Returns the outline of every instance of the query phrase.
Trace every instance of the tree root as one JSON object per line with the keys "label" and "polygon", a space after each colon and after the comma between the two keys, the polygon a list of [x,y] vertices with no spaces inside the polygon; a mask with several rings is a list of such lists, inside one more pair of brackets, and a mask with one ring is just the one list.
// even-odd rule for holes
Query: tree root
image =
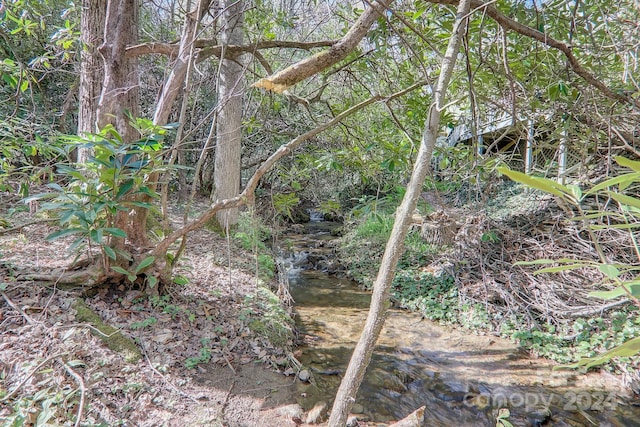
{"label": "tree root", "polygon": [[50,282],[55,283],[58,288],[63,289],[71,289],[81,287],[85,289],[95,287],[105,283],[110,276],[105,273],[102,268],[96,266],[92,266],[82,270],[71,270],[57,269],[49,271],[31,272],[24,272],[16,271],[16,280],[21,281]]}

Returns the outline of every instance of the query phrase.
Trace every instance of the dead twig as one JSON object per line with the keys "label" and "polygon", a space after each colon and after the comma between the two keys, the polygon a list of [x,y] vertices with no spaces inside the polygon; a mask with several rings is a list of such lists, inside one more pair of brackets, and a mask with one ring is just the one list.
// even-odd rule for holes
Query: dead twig
{"label": "dead twig", "polygon": [[47,363],[52,360],[68,355],[68,353],[59,353],[48,357],[38,364],[15,388],[5,396],[0,399],[0,403],[4,402],[13,397],[24,384],[37,372]]}
{"label": "dead twig", "polygon": [[7,234],[13,233],[19,231],[24,228],[33,225],[42,223],[58,221],[58,218],[48,218],[44,219],[40,219],[32,221],[10,228],[0,230],[0,236]]}
{"label": "dead twig", "polygon": [[158,369],[154,367],[150,359],[149,358],[143,343],[141,337],[139,337],[140,347],[147,363],[154,373],[156,374],[167,384],[179,395],[199,404],[201,403],[195,398],[194,398],[174,385],[171,381],[167,379],[165,375],[161,373]]}
{"label": "dead twig", "polygon": [[77,373],[66,363],[60,359],[56,359],[74,379],[78,383],[80,391],[80,400],[76,420],[74,427],[79,427],[83,414],[85,404],[86,394],[86,389],[83,378]]}
{"label": "dead twig", "polygon": [[223,356],[226,362],[229,367],[233,372],[233,373],[237,375],[237,371],[236,370],[232,365],[229,359],[225,353],[223,352],[222,351],[222,356]]}
{"label": "dead twig", "polygon": [[37,322],[27,314],[10,299],[4,292],[0,292],[0,293],[10,307],[11,307],[15,310],[30,324],[35,324],[39,322]]}

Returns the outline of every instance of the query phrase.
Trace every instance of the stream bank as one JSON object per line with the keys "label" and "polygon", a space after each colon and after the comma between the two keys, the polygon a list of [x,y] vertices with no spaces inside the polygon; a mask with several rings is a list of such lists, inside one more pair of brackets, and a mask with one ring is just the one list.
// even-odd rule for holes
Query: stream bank
{"label": "stream bank", "polygon": [[[548,360],[531,358],[512,342],[493,336],[472,334],[424,320],[420,315],[392,308],[378,343],[377,349],[359,392],[353,411],[359,419],[385,423],[402,418],[421,406],[426,405],[425,418],[429,426],[472,425],[495,425],[499,410],[507,407],[511,414],[508,420],[515,426],[547,425],[562,426],[579,426],[600,425],[627,426],[640,425],[640,409],[623,390],[619,379],[606,373],[593,372],[583,375],[575,371],[553,370],[556,364]],[[323,402],[329,407],[367,314],[369,295],[350,280],[316,269],[308,270],[305,266],[332,265],[331,260],[317,261],[333,255],[327,241],[332,239],[332,223],[313,222],[305,225],[304,233],[288,234],[290,274],[290,291],[295,301],[296,322],[305,342],[298,352],[299,359],[312,374],[310,383],[297,385],[301,404],[306,411]]]}

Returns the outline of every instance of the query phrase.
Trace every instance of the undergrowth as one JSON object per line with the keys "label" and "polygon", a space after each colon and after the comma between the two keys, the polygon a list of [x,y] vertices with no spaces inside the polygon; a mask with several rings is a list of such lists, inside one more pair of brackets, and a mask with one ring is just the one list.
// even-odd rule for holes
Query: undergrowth
{"label": "undergrowth", "polygon": [[[570,363],[585,357],[592,357],[622,344],[630,339],[640,336],[640,320],[637,307],[631,306],[596,317],[565,320],[554,319],[552,324],[542,318],[536,319],[535,313],[513,315],[507,318],[488,311],[486,304],[461,299],[455,279],[446,273],[436,276],[424,270],[424,266],[429,264],[443,248],[434,247],[423,240],[418,232],[409,231],[405,243],[405,252],[399,262],[392,290],[392,300],[401,307],[418,312],[427,319],[446,324],[456,324],[479,333],[495,333],[517,342],[525,349],[538,356],[546,357],[561,363]],[[372,287],[394,220],[389,204],[378,203],[375,209],[360,206],[353,210],[345,226],[346,231],[339,248],[339,256],[349,276],[366,288]],[[617,367],[624,366],[629,358],[619,358]]]}
{"label": "undergrowth", "polygon": [[276,267],[272,252],[267,245],[267,243],[271,237],[271,230],[263,224],[258,216],[250,212],[243,212],[239,217],[237,229],[234,235],[234,241],[236,245],[245,250],[253,252],[255,263],[255,270],[258,277],[267,282],[271,280],[275,277]]}

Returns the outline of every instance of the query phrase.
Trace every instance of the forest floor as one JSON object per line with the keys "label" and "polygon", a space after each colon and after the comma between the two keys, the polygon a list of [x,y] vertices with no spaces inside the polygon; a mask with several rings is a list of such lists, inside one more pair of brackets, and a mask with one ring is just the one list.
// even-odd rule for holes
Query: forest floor
{"label": "forest floor", "polygon": [[[57,229],[53,222],[40,222],[12,232],[0,232],[0,425],[75,425],[80,425],[103,426],[298,426],[311,419],[296,402],[300,396],[294,350],[295,336],[292,326],[274,306],[273,294],[267,293],[258,278],[255,254],[242,250],[216,233],[203,228],[189,235],[186,251],[175,272],[185,283],[174,286],[168,296],[150,297],[126,286],[104,289],[89,298],[80,290],[67,291],[50,284],[14,281],[16,271],[61,271],[74,260],[67,252],[70,240],[63,238],[50,242],[44,238]],[[462,226],[465,242],[474,241],[476,246],[466,245],[458,251],[470,267],[460,275],[469,283],[495,283],[494,292],[502,281],[473,266],[487,259],[499,264],[494,272],[504,271],[500,266],[512,263],[499,250],[505,242],[515,242],[535,257],[545,249],[530,236],[526,239],[488,220],[474,217]],[[94,327],[78,317],[77,300],[81,300],[105,322],[136,343],[143,357],[133,364],[105,343],[110,337],[101,337]],[[37,219],[26,209],[18,209],[17,198],[0,202],[0,218],[9,219],[12,227]],[[548,236],[546,229],[559,223],[551,215],[545,216],[547,228],[533,227],[540,236]],[[493,300],[502,300],[524,290],[508,289]],[[181,220],[181,211],[175,207],[171,217],[175,227]],[[482,238],[496,232],[503,244]],[[489,300],[487,295],[473,295],[476,299]],[[576,248],[574,241],[567,241],[565,247]],[[205,209],[205,201],[193,211]],[[468,290],[487,289],[479,285]]]}
{"label": "forest floor", "polygon": [[[46,221],[0,236],[0,410],[0,425],[73,425],[79,414],[83,426],[293,426],[301,424],[302,410],[295,402],[297,376],[292,364],[293,332],[278,335],[281,342],[272,344],[261,320],[271,315],[267,299],[258,291],[257,278],[251,273],[254,255],[240,250],[215,233],[202,229],[190,235],[186,252],[176,272],[189,280],[185,285],[176,285],[168,297],[149,297],[123,286],[102,290],[93,297],[83,297],[82,292],[57,289],[55,285],[13,281],[14,268],[53,271],[69,265],[74,258],[67,254],[68,240],[45,241],[45,237],[57,228]],[[75,305],[80,298],[108,324],[136,342],[144,357],[132,364],[120,353],[105,345],[95,327],[78,319]],[[12,226],[33,220],[27,211],[6,213],[10,204],[3,203],[2,218],[10,218]]]}

